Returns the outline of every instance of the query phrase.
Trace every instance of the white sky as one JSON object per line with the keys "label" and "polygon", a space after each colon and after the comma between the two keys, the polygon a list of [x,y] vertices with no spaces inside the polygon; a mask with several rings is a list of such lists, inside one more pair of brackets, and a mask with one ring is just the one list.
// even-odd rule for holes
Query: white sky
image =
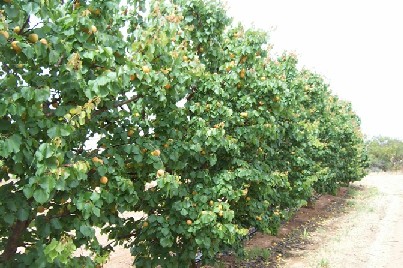
{"label": "white sky", "polygon": [[361,119],[363,133],[370,137],[380,135],[403,139],[403,85],[403,0],[385,0],[381,1],[369,0],[275,0],[226,0],[230,16],[248,26],[253,24],[256,28],[270,31],[270,41],[274,46],[275,51],[295,51],[299,57],[299,64],[324,76],[334,94],[352,103],[354,109]]}

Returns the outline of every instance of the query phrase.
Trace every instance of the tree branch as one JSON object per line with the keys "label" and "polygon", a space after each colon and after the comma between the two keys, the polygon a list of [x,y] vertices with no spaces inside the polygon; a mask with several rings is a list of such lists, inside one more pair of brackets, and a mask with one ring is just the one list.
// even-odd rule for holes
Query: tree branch
{"label": "tree branch", "polygon": [[13,258],[17,251],[17,249],[21,242],[21,239],[28,226],[30,222],[29,220],[24,220],[26,221],[19,221],[15,222],[10,231],[4,251],[2,255],[1,256],[0,260],[4,261],[4,263],[11,263]]}
{"label": "tree branch", "polygon": [[24,23],[20,29],[19,33],[17,34],[21,35],[24,34],[24,29],[28,26],[30,18],[30,16],[28,15]]}
{"label": "tree branch", "polygon": [[191,92],[187,97],[186,95],[186,100],[188,101],[192,99],[194,95],[197,91],[197,87],[194,85],[192,85],[191,88],[192,91]]}
{"label": "tree branch", "polygon": [[120,107],[126,104],[130,103],[134,101],[136,101],[141,97],[142,97],[141,95],[137,95],[125,101],[118,103],[114,105],[115,108]]}
{"label": "tree branch", "polygon": [[54,65],[55,68],[56,66],[56,68],[60,66],[65,56],[63,55],[59,58],[58,62]]}
{"label": "tree branch", "polygon": [[33,31],[35,28],[37,26],[43,22],[39,22],[33,26],[31,27],[33,28],[30,28],[24,31],[23,34],[26,34]]}
{"label": "tree branch", "polygon": [[2,67],[4,67],[5,71],[8,73],[10,73],[12,70],[6,63],[2,62],[1,65],[2,63]]}

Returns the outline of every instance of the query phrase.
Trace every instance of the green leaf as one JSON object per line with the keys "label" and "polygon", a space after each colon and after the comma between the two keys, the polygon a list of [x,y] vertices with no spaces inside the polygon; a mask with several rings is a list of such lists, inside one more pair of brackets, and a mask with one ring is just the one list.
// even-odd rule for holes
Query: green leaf
{"label": "green leaf", "polygon": [[95,202],[99,200],[100,198],[100,194],[96,192],[93,192],[91,195],[90,200],[91,198],[91,201]]}
{"label": "green leaf", "polygon": [[166,227],[165,227],[160,230],[161,232],[165,237],[169,235],[170,233],[170,229]]}
{"label": "green leaf", "polygon": [[[17,85],[18,80],[16,76],[14,75],[9,75],[7,78],[6,83],[7,87],[11,88],[15,88]],[[24,87],[25,89],[27,88],[25,87]]]}
{"label": "green leaf", "polygon": [[54,229],[61,230],[63,227],[59,219],[57,218],[53,218],[50,222],[52,226]]}
{"label": "green leaf", "polygon": [[27,185],[23,188],[23,192],[26,198],[28,199],[32,197],[35,189],[31,186],[33,185]]}
{"label": "green leaf", "polygon": [[56,64],[59,60],[60,56],[59,52],[55,50],[51,50],[49,54],[49,63],[52,64]]}
{"label": "green leaf", "polygon": [[5,5],[5,10],[8,17],[13,18],[17,17],[19,13],[19,9],[14,5]]}
{"label": "green leaf", "polygon": [[22,87],[21,90],[21,94],[26,101],[29,101],[33,99],[34,95],[34,90],[30,87]]}
{"label": "green leaf", "polygon": [[23,221],[27,220],[29,216],[29,212],[27,208],[20,208],[17,212],[17,216],[18,220]]}
{"label": "green leaf", "polygon": [[79,227],[79,229],[82,234],[87,237],[93,237],[95,234],[95,232],[93,228],[89,226],[83,225]]}
{"label": "green leaf", "polygon": [[7,104],[5,103],[0,102],[0,117],[4,116],[6,114],[7,110]]}
{"label": "green leaf", "polygon": [[55,188],[56,182],[54,177],[49,175],[44,175],[46,176],[41,177],[41,180],[39,184],[41,187],[41,188],[45,190],[45,192],[49,192]]}
{"label": "green leaf", "polygon": [[94,206],[93,208],[92,206],[92,210],[93,214],[97,216],[98,217],[100,217],[100,209],[99,208]]}
{"label": "green leaf", "polygon": [[83,53],[83,58],[86,58],[92,60],[94,59],[95,55],[94,51],[85,51],[87,52]]}
{"label": "green leaf", "polygon": [[185,19],[186,23],[187,21],[188,23],[193,21],[194,17],[192,16],[186,16]]}
{"label": "green leaf", "polygon": [[95,81],[98,87],[99,86],[103,86],[109,83],[110,79],[106,76],[101,76]]}
{"label": "green leaf", "polygon": [[43,102],[47,100],[50,96],[50,91],[49,87],[43,87],[45,88],[36,89],[35,92],[35,101],[38,102]]}
{"label": "green leaf", "polygon": [[47,135],[50,136],[48,137],[52,139],[58,136],[60,136],[60,128],[57,126],[51,128],[47,131]]}
{"label": "green leaf", "polygon": [[36,202],[42,204],[48,201],[49,195],[44,189],[40,188],[35,190],[33,196]]}
{"label": "green leaf", "polygon": [[8,224],[10,225],[14,223],[15,218],[13,214],[5,214],[7,215],[3,216],[4,221]]}
{"label": "green leaf", "polygon": [[[0,155],[6,157],[12,153],[17,153],[20,151],[20,147],[22,143],[22,138],[21,136],[17,134],[13,134],[10,138],[6,139],[3,144],[3,148],[4,147],[2,151],[0,151]],[[0,150],[1,148],[2,146],[0,146]]]}
{"label": "green leaf", "polygon": [[59,253],[58,252],[54,250],[55,251],[50,251],[48,254],[49,259],[50,257],[51,263],[53,263],[55,259],[59,256]]}
{"label": "green leaf", "polygon": [[43,159],[47,159],[53,156],[54,154],[54,153],[51,147],[53,147],[49,144],[45,143],[39,146],[38,150],[35,154],[36,157],[38,161],[42,161]]}
{"label": "green leaf", "polygon": [[180,212],[182,216],[184,216],[188,215],[188,211],[184,208],[182,208]]}
{"label": "green leaf", "polygon": [[143,156],[140,154],[136,154],[133,156],[133,160],[138,163],[141,163],[143,160]]}
{"label": "green leaf", "polygon": [[28,2],[27,4],[23,5],[22,6],[24,11],[29,14],[35,14],[39,11],[40,7],[37,3],[33,2]]}
{"label": "green leaf", "polygon": [[167,237],[163,237],[165,238],[161,238],[160,241],[161,246],[162,246],[166,248],[172,247],[173,244],[173,240]]}
{"label": "green leaf", "polygon": [[99,166],[98,168],[97,166],[97,171],[100,176],[104,176],[107,172],[107,167],[103,166]]}
{"label": "green leaf", "polygon": [[104,50],[108,56],[112,56],[113,54],[113,49],[110,47],[104,47]]}

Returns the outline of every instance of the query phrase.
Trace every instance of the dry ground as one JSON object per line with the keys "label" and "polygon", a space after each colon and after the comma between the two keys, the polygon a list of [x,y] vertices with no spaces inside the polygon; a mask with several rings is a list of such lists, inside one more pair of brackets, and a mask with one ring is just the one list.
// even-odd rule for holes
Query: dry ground
{"label": "dry ground", "polygon": [[403,267],[403,174],[382,174],[370,174],[363,181],[353,184],[365,190],[355,194],[356,198],[347,202],[353,208],[347,214],[327,220],[312,236],[310,240],[314,246],[314,249],[297,252],[290,258],[285,260],[282,267],[298,268],[303,267],[331,267],[378,268],[382,267],[389,268]]}

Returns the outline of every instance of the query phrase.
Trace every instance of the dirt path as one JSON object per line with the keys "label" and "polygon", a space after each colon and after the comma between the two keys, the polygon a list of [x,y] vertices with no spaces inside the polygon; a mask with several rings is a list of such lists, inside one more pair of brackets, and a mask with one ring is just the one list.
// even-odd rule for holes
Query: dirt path
{"label": "dirt path", "polygon": [[297,268],[308,267],[332,267],[377,268],[381,267],[390,268],[403,267],[403,175],[383,174],[371,174],[361,181],[354,184],[367,188],[363,191],[358,191],[355,199],[348,201],[353,208],[350,212],[339,217],[329,219],[324,222],[320,228],[311,234],[309,239],[312,245],[310,249],[291,252],[292,257],[285,259],[281,267]]}

